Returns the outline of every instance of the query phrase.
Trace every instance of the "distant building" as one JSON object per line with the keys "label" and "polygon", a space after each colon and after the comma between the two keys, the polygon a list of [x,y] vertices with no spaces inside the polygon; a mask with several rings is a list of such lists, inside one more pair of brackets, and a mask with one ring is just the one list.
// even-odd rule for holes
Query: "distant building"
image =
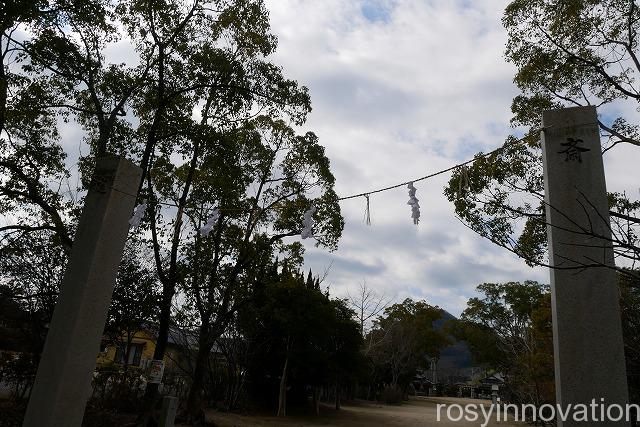
{"label": "distant building", "polygon": [[482,372],[475,375],[469,380],[463,383],[458,383],[458,397],[467,397],[483,399],[491,399],[492,390],[494,386],[498,386],[498,395],[500,389],[504,386],[505,382],[503,374],[499,373],[492,373]]}
{"label": "distant building", "polygon": [[[97,368],[103,368],[112,365],[126,365],[137,368],[145,365],[145,361],[153,359],[157,340],[157,328],[154,324],[142,328],[133,335],[129,343],[129,349],[127,353],[127,340],[125,336],[114,342],[103,339],[97,361]],[[188,370],[198,348],[198,337],[197,332],[186,331],[175,326],[170,328],[167,347],[163,360],[167,369],[175,369]],[[213,359],[223,361],[224,357],[215,343],[211,351]]]}

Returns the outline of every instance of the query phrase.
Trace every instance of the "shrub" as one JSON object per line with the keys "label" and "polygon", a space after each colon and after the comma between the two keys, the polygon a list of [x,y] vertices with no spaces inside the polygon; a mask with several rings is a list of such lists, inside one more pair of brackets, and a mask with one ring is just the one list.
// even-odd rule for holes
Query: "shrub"
{"label": "shrub", "polygon": [[19,401],[27,397],[27,395],[34,381],[37,368],[37,356],[29,353],[21,353],[5,352],[0,355],[0,380],[12,387],[11,395],[14,400]]}
{"label": "shrub", "polygon": [[393,405],[399,405],[403,402],[404,394],[400,388],[396,386],[389,385],[384,388],[382,395],[382,399],[386,404]]}

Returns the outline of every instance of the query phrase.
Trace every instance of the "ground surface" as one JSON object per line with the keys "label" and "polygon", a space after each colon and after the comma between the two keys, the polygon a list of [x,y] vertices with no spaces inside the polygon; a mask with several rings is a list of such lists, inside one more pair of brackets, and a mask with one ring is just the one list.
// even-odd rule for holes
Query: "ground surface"
{"label": "ground surface", "polygon": [[[340,411],[325,408],[319,416],[299,416],[295,415],[282,418],[271,416],[248,416],[211,411],[207,412],[207,421],[211,422],[218,427],[268,427],[285,426],[308,427],[326,426],[357,427],[382,426],[389,427],[448,426],[457,425],[477,426],[482,423],[482,414],[477,422],[462,421],[456,422],[446,420],[442,410],[442,420],[437,423],[437,412],[436,405],[440,403],[464,405],[470,403],[477,404],[482,402],[488,405],[487,401],[451,398],[412,397],[409,401],[400,406],[391,406],[360,401],[355,403],[344,405]],[[521,427],[525,424],[513,422],[495,422],[495,415],[488,426],[512,427],[517,426]],[[458,412],[453,412],[454,417]]]}
{"label": "ground surface", "polygon": [[[87,408],[83,420],[82,427],[120,427],[128,425],[136,421],[136,414],[125,414],[112,411],[102,410],[97,410],[93,408]],[[0,427],[21,427],[26,407],[24,404],[17,406],[7,401],[0,401]]]}

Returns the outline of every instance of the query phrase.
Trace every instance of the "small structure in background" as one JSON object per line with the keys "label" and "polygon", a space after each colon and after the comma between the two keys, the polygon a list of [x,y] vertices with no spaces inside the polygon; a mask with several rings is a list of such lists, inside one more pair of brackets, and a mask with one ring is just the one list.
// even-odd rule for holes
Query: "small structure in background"
{"label": "small structure in background", "polygon": [[459,397],[465,397],[481,399],[491,399],[494,404],[500,397],[499,392],[501,387],[505,384],[505,380],[503,374],[499,373],[493,373],[481,372],[477,374],[473,374],[467,381],[457,383],[458,390],[457,395]]}
{"label": "small structure in background", "polygon": [[[157,325],[150,324],[134,333],[130,338],[124,337],[116,342],[104,339],[101,346],[101,351],[96,361],[96,375],[94,379],[94,396],[109,392],[110,384],[116,384],[119,378],[126,371],[129,376],[138,379],[140,391],[144,390],[148,383],[162,384],[163,393],[174,396],[183,397],[186,393],[188,378],[185,373],[193,363],[193,358],[198,345],[198,334],[174,326],[170,328],[167,349],[163,360],[153,360],[157,336]],[[226,359],[218,346],[214,345],[211,350],[210,363],[214,366],[222,366],[226,365]],[[100,387],[107,387],[106,391]]]}
{"label": "small structure in background", "polygon": [[437,387],[438,382],[437,367],[438,360],[436,358],[432,358],[430,361],[430,369],[432,373],[432,386],[429,390],[429,396],[437,396],[438,392]]}
{"label": "small structure in background", "polygon": [[499,394],[498,396],[499,386],[497,385],[492,385],[491,389],[492,391],[491,396],[492,404],[495,405],[499,402]]}

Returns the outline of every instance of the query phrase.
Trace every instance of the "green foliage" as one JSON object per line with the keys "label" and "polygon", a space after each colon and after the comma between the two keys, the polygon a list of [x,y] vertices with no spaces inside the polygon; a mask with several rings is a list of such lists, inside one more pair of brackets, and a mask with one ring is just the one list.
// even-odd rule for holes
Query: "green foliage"
{"label": "green foliage", "polygon": [[353,319],[353,313],[343,300],[333,299],[326,293],[322,292],[316,279],[304,277],[284,267],[280,273],[274,270],[265,286],[258,291],[252,303],[239,312],[240,333],[248,343],[246,364],[249,374],[250,390],[255,400],[260,401],[264,399],[271,405],[276,405],[278,398],[278,388],[284,365],[287,359],[287,384],[290,389],[287,399],[299,404],[306,402],[308,387],[328,387],[338,382],[343,385],[352,383],[362,366],[360,350],[362,340],[358,325]]}
{"label": "green foliage", "polygon": [[531,281],[525,281],[524,283],[512,282],[498,284],[494,283],[483,283],[477,288],[483,297],[474,297],[469,300],[460,320],[454,321],[447,327],[455,337],[466,342],[476,363],[486,368],[498,371],[505,375],[507,385],[514,401],[539,405],[554,401],[553,376],[553,357],[550,294],[548,286]]}
{"label": "green foliage", "polygon": [[[290,79],[268,58],[277,48],[277,39],[270,31],[268,13],[262,0],[153,0],[83,1],[11,3],[2,18],[2,66],[0,70],[0,215],[9,216],[8,226],[0,228],[0,244],[4,245],[35,232],[48,231],[47,238],[68,251],[96,157],[109,153],[123,155],[140,164],[144,173],[139,199],[148,201],[148,210],[135,238],[152,249],[156,276],[162,287],[157,303],[159,333],[155,358],[163,358],[172,314],[200,326],[200,350],[205,356],[251,290],[265,260],[278,253],[299,264],[302,260],[302,244],[282,240],[300,233],[302,215],[313,203],[317,208],[315,234],[317,245],[335,250],[343,225],[329,162],[315,134],[297,135],[291,126],[303,124],[311,108],[307,88]],[[78,125],[84,130],[79,152],[62,149],[60,126]],[[221,208],[221,217],[208,238],[198,232],[214,206]],[[114,61],[109,53],[127,47],[127,62]],[[129,300],[148,286],[144,279],[137,288],[117,297]],[[140,300],[139,316],[144,317],[146,303]],[[135,311],[127,305],[116,317]],[[125,269],[133,279],[140,272]],[[70,183],[78,175],[79,189]]]}
{"label": "green foliage", "polygon": [[407,299],[402,302],[387,307],[384,312],[374,323],[374,327],[366,336],[365,352],[371,363],[373,374],[365,381],[376,389],[384,391],[383,384],[389,384],[392,388],[385,393],[393,395],[393,389],[397,389],[405,393],[408,385],[414,379],[417,369],[427,367],[430,359],[437,359],[441,349],[447,346],[450,342],[445,332],[434,328],[434,322],[442,318],[442,311],[439,307],[430,305],[423,301],[415,301]]}
{"label": "green foliage", "polygon": [[4,283],[10,296],[19,307],[31,316],[30,325],[34,328],[32,336],[42,336],[35,341],[39,343],[33,346],[32,351],[39,351],[40,341],[46,333],[45,325],[50,322],[58,294],[67,260],[67,254],[58,242],[54,235],[46,232],[38,232],[19,238],[14,239],[0,249],[0,283]]}
{"label": "green foliage", "polygon": [[28,396],[28,392],[35,378],[38,360],[37,355],[30,353],[18,353],[4,352],[0,354],[0,379],[6,384],[11,386],[11,398],[19,402]]}
{"label": "green foliage", "polygon": [[499,343],[499,339],[492,329],[488,326],[473,322],[461,319],[457,319],[448,321],[445,327],[446,331],[457,339],[465,342],[473,358],[474,365],[490,368],[500,366],[504,358]]}
{"label": "green foliage", "polygon": [[[471,299],[460,320],[453,322],[447,327],[455,337],[466,342],[476,363],[488,369],[496,370],[505,374],[508,388],[513,394],[513,398],[522,402],[540,404],[553,402],[555,397],[551,303],[551,295],[546,286],[533,282],[520,283],[482,284],[477,288],[484,296]],[[640,321],[638,317],[640,300],[639,287],[635,276],[623,272],[618,275],[620,290],[620,301],[630,397],[632,402],[637,402],[639,398],[640,346],[638,342],[638,332]]]}
{"label": "green foliage", "polygon": [[[612,106],[606,114],[618,114],[625,109],[622,104],[630,102],[634,106],[640,99],[637,82],[640,65],[637,55],[640,12],[635,1],[605,0],[573,1],[543,0],[513,0],[505,10],[503,22],[509,37],[504,56],[518,68],[513,81],[522,92],[514,98],[512,105],[512,126],[526,128],[523,142],[517,142],[515,137],[509,137],[500,151],[473,163],[469,172],[470,189],[461,192],[462,170],[453,174],[443,194],[454,204],[456,213],[473,231],[523,258],[530,265],[547,264],[547,245],[542,164],[539,134],[543,110],[581,105]],[[637,239],[639,209],[627,195],[621,194],[627,205],[626,209],[619,204],[611,204],[613,214],[625,215],[631,219],[613,215],[613,238],[621,245],[616,250],[621,257],[637,260],[640,252]],[[604,152],[622,143],[640,146],[639,128],[632,116],[600,117]]]}
{"label": "green foliage", "polygon": [[[475,232],[497,244],[515,252],[531,265],[544,261],[546,245],[546,227],[544,205],[544,188],[541,158],[537,149],[532,149],[526,144],[516,144],[514,138],[510,138],[504,145],[504,149],[486,157],[476,156],[477,160],[468,168],[466,173],[461,170],[454,172],[444,192],[448,200],[454,204],[456,214]],[[527,142],[538,145],[537,136],[531,133],[527,138]],[[465,176],[468,177],[469,187],[460,189]]]}
{"label": "green foliage", "polygon": [[447,338],[441,331],[434,329],[434,323],[442,317],[442,309],[436,306],[432,306],[423,301],[414,301],[411,299],[406,299],[401,303],[394,304],[384,309],[384,315],[379,317],[375,323],[375,328],[384,330],[393,328],[396,325],[401,325],[403,328],[415,335],[412,338],[416,346],[415,350],[422,355],[430,357],[438,357],[440,350],[449,343]]}
{"label": "green foliage", "polygon": [[[503,23],[509,34],[506,56],[519,69],[513,81],[524,91],[518,103],[527,110],[539,105],[539,100],[547,98],[547,106],[566,104],[580,105],[609,103],[621,99],[631,98],[638,99],[634,77],[639,71],[636,64],[638,20],[640,13],[635,2],[615,0],[565,1],[548,0],[528,1],[517,0],[510,3],[505,10]],[[515,118],[516,124],[535,125],[530,121],[524,121],[526,113]],[[628,137],[633,137],[638,126],[632,126]],[[539,112],[535,120],[539,123]]]}
{"label": "green foliage", "polygon": [[[11,212],[15,221],[0,232],[12,234],[43,229],[53,230],[66,247],[70,247],[73,224],[81,201],[67,179],[79,170],[85,190],[90,179],[95,156],[108,152],[125,155],[139,161],[146,172],[158,157],[190,159],[196,140],[208,135],[226,132],[261,112],[276,120],[282,118],[301,125],[310,109],[308,90],[283,76],[282,70],[265,59],[276,49],[276,39],[269,31],[268,13],[261,0],[199,1],[189,4],[179,1],[124,0],[115,2],[94,0],[87,2],[9,2],[2,24],[3,66],[0,70],[0,168],[3,178],[0,182],[0,214]],[[59,124],[71,121],[82,125],[90,150],[75,163],[75,151],[69,160],[60,145]],[[130,40],[133,54],[129,63],[113,63],[105,53],[123,40]]]}
{"label": "green foliage", "polygon": [[382,401],[388,405],[399,405],[403,402],[404,398],[404,392],[397,386],[393,385],[389,385],[383,388],[382,395]]}
{"label": "green foliage", "polygon": [[15,292],[10,286],[0,285],[0,382],[11,387],[9,391],[12,399],[19,401],[25,397],[35,377],[38,359],[37,354],[43,342],[42,329],[37,328],[44,326],[39,324],[38,314],[29,312],[26,305],[20,303]]}
{"label": "green foliage", "polygon": [[140,245],[129,244],[124,253],[118,272],[105,327],[105,335],[115,344],[125,350],[125,354],[128,355],[130,345],[134,334],[146,328],[150,328],[156,322],[158,302],[158,284],[152,266],[142,258],[144,252],[140,250]]}
{"label": "green foliage", "polygon": [[[174,277],[185,302],[181,314],[194,320],[200,327],[201,338],[209,347],[222,334],[236,311],[251,294],[252,283],[261,279],[262,269],[274,254],[286,255],[291,262],[301,262],[303,248],[299,242],[283,242],[283,238],[300,235],[303,214],[312,205],[317,207],[314,235],[317,245],[335,249],[343,227],[339,204],[333,188],[334,182],[324,151],[314,134],[297,135],[284,121],[261,116],[225,132],[212,132],[202,137],[197,153],[188,164],[173,166],[168,156],[159,160],[151,172],[157,198],[163,201],[176,200],[185,195],[183,212],[187,220],[184,225],[164,220],[163,211],[157,210],[157,218],[150,218],[150,225],[157,234],[156,240],[172,247],[177,266]],[[199,231],[215,206],[221,213],[211,233],[205,237]],[[167,270],[163,265],[164,282],[169,284],[170,264]],[[181,227],[182,237],[177,242],[174,232],[176,226]],[[207,352],[206,347],[201,345],[200,352]],[[159,258],[161,250],[159,244],[156,249]]]}

